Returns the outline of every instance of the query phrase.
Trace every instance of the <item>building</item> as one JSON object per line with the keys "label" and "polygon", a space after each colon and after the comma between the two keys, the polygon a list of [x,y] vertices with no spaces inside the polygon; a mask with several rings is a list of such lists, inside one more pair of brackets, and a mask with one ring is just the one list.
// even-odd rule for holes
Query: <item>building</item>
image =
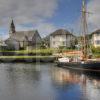
{"label": "building", "polygon": [[19,50],[20,49],[27,49],[27,48],[31,49],[36,48],[40,46],[42,40],[37,30],[27,31],[16,31],[16,30],[13,20],[12,21],[10,27],[9,38],[4,42],[8,45],[10,45],[8,46]]}
{"label": "building", "polygon": [[92,40],[91,38],[92,44],[95,48],[100,47],[100,30],[96,30],[96,31],[92,33]]}
{"label": "building", "polygon": [[50,34],[50,48],[57,48],[64,47],[69,48],[75,46],[76,37],[74,35],[68,31],[63,29],[58,29],[60,30],[57,30],[54,32]]}

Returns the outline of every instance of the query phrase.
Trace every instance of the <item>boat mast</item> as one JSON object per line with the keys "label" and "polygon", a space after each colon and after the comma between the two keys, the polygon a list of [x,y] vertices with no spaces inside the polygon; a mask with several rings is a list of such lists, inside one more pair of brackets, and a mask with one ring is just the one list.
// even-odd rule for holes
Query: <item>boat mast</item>
{"label": "boat mast", "polygon": [[87,59],[88,51],[88,44],[87,35],[88,31],[87,22],[87,13],[88,13],[86,8],[86,4],[85,0],[82,0],[82,45],[83,43],[82,50],[83,56],[83,60],[86,60]]}

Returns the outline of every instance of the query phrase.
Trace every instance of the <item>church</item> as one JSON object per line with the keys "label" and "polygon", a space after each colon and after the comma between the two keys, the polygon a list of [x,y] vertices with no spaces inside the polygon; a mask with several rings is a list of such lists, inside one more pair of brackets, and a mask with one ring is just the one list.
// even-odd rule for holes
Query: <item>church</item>
{"label": "church", "polygon": [[37,48],[41,45],[41,41],[42,41],[41,37],[38,32],[37,30],[23,31],[16,31],[15,25],[13,19],[11,22],[9,34],[9,38],[4,42],[8,45],[9,48],[14,48],[15,50],[24,49],[22,50],[27,49],[32,49]]}

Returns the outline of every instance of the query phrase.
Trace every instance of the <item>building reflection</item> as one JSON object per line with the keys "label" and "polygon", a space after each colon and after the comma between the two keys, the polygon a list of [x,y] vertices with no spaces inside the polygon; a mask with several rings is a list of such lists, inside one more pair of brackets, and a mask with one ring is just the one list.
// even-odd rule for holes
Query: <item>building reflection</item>
{"label": "building reflection", "polygon": [[87,78],[82,74],[82,75],[74,73],[72,73],[68,70],[57,68],[58,69],[55,68],[52,73],[53,79],[54,79],[56,83],[61,84],[69,83],[76,84],[86,84],[86,82]]}
{"label": "building reflection", "polygon": [[95,78],[92,78],[92,75],[91,77],[84,74],[85,73],[79,72],[68,70],[63,69],[59,68],[54,68],[52,72],[52,77],[55,82],[59,84],[69,83],[78,84],[86,85],[88,81],[91,81],[92,84],[97,87],[100,87],[100,80]]}
{"label": "building reflection", "polygon": [[52,72],[52,78],[54,82],[56,85],[60,85],[61,87],[61,85],[66,87],[66,84],[68,87],[68,83],[70,86],[71,84],[76,85],[80,87],[80,92],[82,92],[83,96],[87,98],[86,100],[99,100],[100,88],[100,79],[94,78],[92,76],[88,76],[88,75],[81,72],[78,72],[64,69],[58,68],[54,68]]}

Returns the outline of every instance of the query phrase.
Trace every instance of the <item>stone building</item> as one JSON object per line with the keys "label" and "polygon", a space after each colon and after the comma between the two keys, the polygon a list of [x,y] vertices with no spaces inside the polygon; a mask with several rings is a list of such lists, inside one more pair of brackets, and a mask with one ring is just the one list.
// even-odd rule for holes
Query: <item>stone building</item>
{"label": "stone building", "polygon": [[13,20],[12,21],[10,27],[9,38],[4,42],[8,45],[14,47],[14,48],[20,50],[18,49],[23,49],[30,48],[28,49],[38,48],[40,45],[42,40],[37,30],[25,31],[16,31],[16,30]]}

